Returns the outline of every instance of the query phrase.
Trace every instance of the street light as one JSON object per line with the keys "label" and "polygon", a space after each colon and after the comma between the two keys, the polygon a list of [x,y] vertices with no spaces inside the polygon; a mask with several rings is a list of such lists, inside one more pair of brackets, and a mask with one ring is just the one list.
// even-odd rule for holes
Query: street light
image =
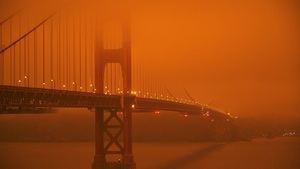
{"label": "street light", "polygon": [[54,84],[54,80],[52,79],[50,80],[51,84],[51,87],[52,89],[55,88]]}
{"label": "street light", "polygon": [[22,81],[19,79],[18,82],[18,86],[21,86]]}
{"label": "street light", "polygon": [[27,81],[27,87],[29,87],[29,80],[27,75],[25,75],[24,78],[24,86],[26,84],[25,81]]}
{"label": "street light", "polygon": [[134,103],[133,105],[132,103],[131,108],[134,109],[135,107]]}

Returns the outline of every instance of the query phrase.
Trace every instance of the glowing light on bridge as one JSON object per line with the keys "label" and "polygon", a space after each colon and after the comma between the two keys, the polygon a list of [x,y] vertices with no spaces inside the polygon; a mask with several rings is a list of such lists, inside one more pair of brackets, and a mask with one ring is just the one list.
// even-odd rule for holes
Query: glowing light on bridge
{"label": "glowing light on bridge", "polygon": [[155,111],[154,114],[156,115],[160,115],[160,111]]}
{"label": "glowing light on bridge", "polygon": [[131,107],[133,110],[135,108],[135,104],[132,104]]}
{"label": "glowing light on bridge", "polygon": [[209,111],[205,111],[207,112],[203,114],[203,116],[208,117],[210,116],[210,112]]}
{"label": "glowing light on bridge", "polygon": [[137,92],[135,91],[131,91],[132,96],[133,95],[137,95]]}

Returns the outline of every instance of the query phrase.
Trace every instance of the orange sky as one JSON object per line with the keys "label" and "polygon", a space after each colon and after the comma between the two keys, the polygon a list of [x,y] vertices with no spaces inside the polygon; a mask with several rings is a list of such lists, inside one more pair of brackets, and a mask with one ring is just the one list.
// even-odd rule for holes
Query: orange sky
{"label": "orange sky", "polygon": [[215,106],[242,115],[283,114],[300,116],[298,103],[300,99],[299,92],[300,35],[300,7],[298,1],[287,1],[283,0],[273,1],[264,0],[228,1],[219,0],[209,1],[186,0],[166,1],[133,1],[133,49],[134,59],[147,65],[147,69],[169,86],[174,93],[183,94],[183,87],[187,88],[191,95],[205,103],[211,102]]}

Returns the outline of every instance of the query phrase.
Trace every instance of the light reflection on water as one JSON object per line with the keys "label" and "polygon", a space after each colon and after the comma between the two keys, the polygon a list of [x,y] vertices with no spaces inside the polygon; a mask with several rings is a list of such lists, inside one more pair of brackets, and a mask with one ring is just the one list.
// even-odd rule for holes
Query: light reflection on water
{"label": "light reflection on water", "polygon": [[[135,159],[137,163],[137,169],[197,169],[201,168],[208,169],[285,169],[296,169],[300,168],[299,155],[300,157],[300,138],[276,138],[278,139],[267,140],[263,139],[250,142],[220,143],[135,143],[134,146]],[[3,169],[90,169],[94,151],[92,142],[83,142],[81,143],[0,143],[0,168]]]}

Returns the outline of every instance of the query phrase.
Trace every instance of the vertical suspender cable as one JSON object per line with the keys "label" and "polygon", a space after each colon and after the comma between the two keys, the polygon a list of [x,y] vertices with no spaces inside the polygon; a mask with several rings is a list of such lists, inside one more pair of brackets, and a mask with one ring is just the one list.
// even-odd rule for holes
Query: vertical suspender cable
{"label": "vertical suspender cable", "polygon": [[140,70],[140,66],[138,63],[137,68],[137,75],[138,73],[137,77],[138,81],[137,79],[138,85],[138,89],[139,91],[138,92],[140,97],[141,91],[141,82],[140,73],[141,75]]}
{"label": "vertical suspender cable", "polygon": [[105,66],[104,64],[105,70],[105,89],[106,91],[104,92],[108,92],[109,88],[109,70],[108,66],[109,66],[107,63]]}
{"label": "vertical suspender cable", "polygon": [[144,73],[143,77],[144,75],[143,80],[144,78],[143,82],[144,80],[144,95],[147,96],[147,81],[146,76],[147,78],[147,73],[145,69]]}
{"label": "vertical suspender cable", "polygon": [[146,81],[146,87],[147,85],[146,93],[147,91],[146,95],[148,98],[149,92],[149,88],[150,84],[149,81],[149,77],[147,73],[149,72],[146,72],[146,77],[145,75]]}
{"label": "vertical suspender cable", "polygon": [[143,75],[144,89],[143,88],[144,92],[144,96],[146,97],[147,89],[146,76],[146,72],[144,69]]}
{"label": "vertical suspender cable", "polygon": [[24,79],[24,85],[25,87],[28,79],[27,78],[27,35],[24,39],[24,44],[23,42],[24,47],[23,45],[24,49],[24,61],[23,63],[24,67],[24,71],[23,75]]}
{"label": "vertical suspender cable", "polygon": [[117,94],[118,83],[116,82],[118,82],[117,79],[118,79],[117,76],[118,75],[117,70],[117,64],[114,65],[115,77],[114,75],[115,79],[114,78],[115,86],[115,94]]}
{"label": "vertical suspender cable", "polygon": [[30,66],[31,68],[30,63],[30,57],[31,59],[30,54],[30,38],[28,38],[27,41],[27,57],[28,55],[27,61],[28,65],[27,63],[27,79],[28,83],[27,81],[27,87],[31,86],[30,85],[30,74],[29,76],[30,72]]}
{"label": "vertical suspender cable", "polygon": [[[30,54],[30,37],[28,37],[27,40],[27,46],[26,44],[27,50],[27,67],[26,71],[27,83],[27,87],[31,86],[30,85],[30,57],[31,59]],[[29,28],[29,17],[27,20],[27,25]]]}
{"label": "vertical suspender cable", "polygon": [[[0,84],[4,84],[4,58],[4,53],[2,54],[1,52],[0,57],[0,61],[1,63],[3,59],[3,63],[0,64],[2,66],[3,66],[1,69],[0,67],[0,74],[1,72],[0,78],[2,78],[0,82]],[[0,51],[2,48],[2,24],[0,24]]]}
{"label": "vertical suspender cable", "polygon": [[91,84],[93,84],[92,90],[94,90],[95,86],[94,73],[94,64],[93,66],[95,53],[94,50],[94,43],[95,45],[94,36],[94,27],[93,22],[90,22],[91,31],[90,38],[91,50],[90,69],[91,73],[90,71],[91,78],[90,76],[91,80]]}
{"label": "vertical suspender cable", "polygon": [[112,64],[112,75],[113,79],[112,80],[112,86],[113,86],[112,90],[113,88],[112,93],[115,93],[116,89],[115,80],[116,79],[115,76],[116,75],[115,70],[115,65],[117,64],[113,63]]}
{"label": "vertical suspender cable", "polygon": [[77,90],[76,77],[76,71],[75,66],[76,68],[76,64],[75,60],[76,62],[75,47],[75,28],[76,24],[75,26],[75,20],[73,15],[73,30],[72,28],[73,36],[73,44],[72,42],[73,46],[73,82],[75,82],[74,86],[74,90]]}
{"label": "vertical suspender cable", "polygon": [[43,59],[43,65],[42,63],[43,69],[43,83],[42,81],[43,85],[43,89],[45,86],[45,25],[44,23],[42,29],[43,27],[43,39],[42,37],[43,41],[43,55],[42,53]]}
{"label": "vertical suspender cable", "polygon": [[26,86],[27,80],[27,71],[26,73],[27,69],[27,37],[24,38],[24,44],[23,42],[24,46],[23,45],[24,49],[24,62],[23,63],[24,67],[22,68],[24,68],[23,72],[24,70],[23,74],[24,80],[24,86]]}
{"label": "vertical suspender cable", "polygon": [[64,46],[63,42],[64,44],[63,38],[64,40],[63,35],[63,24],[62,17],[61,15],[60,30],[60,60],[59,58],[60,62],[60,79],[63,90],[65,90],[64,77],[64,68],[63,64],[64,60],[63,61],[64,57]]}
{"label": "vertical suspender cable", "polygon": [[66,88],[66,87],[64,79],[64,67],[65,69],[64,62],[64,34],[63,29],[64,31],[63,25],[64,27],[63,22],[62,20],[60,30],[61,34],[60,45],[61,46],[60,49],[61,53],[60,54],[60,67],[61,81],[63,89],[64,91]]}
{"label": "vertical suspender cable", "polygon": [[[1,73],[3,74],[0,75],[2,79],[1,83],[3,83],[4,85],[4,53],[2,54],[0,54],[0,63],[2,59],[3,61],[2,65],[3,67],[1,68],[0,69],[2,69],[0,72]],[[2,24],[0,24],[0,50],[1,50],[3,45],[2,44]]]}
{"label": "vertical suspender cable", "polygon": [[68,82],[70,87],[69,90],[71,90],[73,85],[71,81],[72,81],[71,74],[71,44],[72,46],[71,41],[71,35],[72,35],[70,31],[71,30],[71,26],[70,24],[71,20],[70,19],[70,15],[68,18],[68,28],[67,30],[68,34],[67,39],[68,37]]}
{"label": "vertical suspender cable", "polygon": [[16,77],[15,79],[16,73],[16,45],[14,45],[13,48],[13,82],[14,86],[16,82]]}
{"label": "vertical suspender cable", "polygon": [[[113,78],[115,78],[111,81],[113,81],[113,90],[114,91],[112,91],[115,95],[117,90],[116,79],[117,74],[116,69],[116,65],[118,64],[114,63],[112,64],[113,68],[112,66],[113,69],[112,71],[113,73]],[[112,33],[113,41],[113,48],[117,48],[119,47],[118,44],[119,46],[117,39],[118,39],[117,36],[116,25],[114,25],[114,28]]]}
{"label": "vertical suspender cable", "polygon": [[136,62],[135,57],[136,56],[132,55],[131,56],[132,60],[131,58],[132,71],[131,76],[132,74],[132,80],[133,84],[132,85],[132,90],[133,88],[136,92],[137,89],[136,84],[136,67],[135,66]]}
{"label": "vertical suspender cable", "polygon": [[89,51],[88,55],[89,57],[88,62],[89,74],[88,72],[89,76],[90,90],[93,91],[93,88],[94,84],[93,86],[92,73],[92,64],[91,66],[93,56],[92,53],[93,50],[92,49],[93,43],[91,43],[92,31],[91,21],[88,21],[88,26],[89,26],[88,28],[90,31],[88,35],[88,41],[90,45],[89,46]]}
{"label": "vertical suspender cable", "polygon": [[148,74],[147,77],[147,97],[149,97],[151,84],[150,74]]}
{"label": "vertical suspender cable", "polygon": [[144,83],[144,92],[145,98],[147,95],[147,80],[146,82],[147,78],[146,80],[147,74],[146,76],[146,71],[145,69],[143,77],[144,81],[143,79]]}
{"label": "vertical suspender cable", "polygon": [[[93,89],[96,89],[95,84],[96,83],[95,80],[96,82],[95,75],[95,52],[96,48],[95,50],[96,33],[96,24],[92,22],[91,21],[92,28],[93,32],[92,30],[91,40],[92,44],[91,42],[92,46],[91,44],[92,48],[92,58],[91,62],[92,74],[92,79],[94,86],[93,84]],[[104,89],[97,89],[102,91]],[[104,75],[104,72],[103,73]]]}
{"label": "vertical suspender cable", "polygon": [[57,79],[58,89],[62,88],[61,87],[61,73],[60,69],[61,49],[60,43],[61,35],[61,18],[59,13],[58,24],[58,30],[57,34],[58,32],[57,45]]}
{"label": "vertical suspender cable", "polygon": [[[9,82],[11,86],[12,84],[12,50],[10,47],[9,52],[10,50],[9,55],[9,66],[10,64],[9,68],[9,72],[10,76],[9,74],[10,78],[9,76]],[[9,32],[9,41],[11,44],[12,38],[12,33],[11,26],[11,22],[8,23],[10,23]]]}
{"label": "vertical suspender cable", "polygon": [[81,28],[82,23],[80,22],[82,22],[81,19],[82,19],[80,15],[79,22],[79,78],[80,90],[82,90],[81,79],[82,78],[81,75],[82,74],[81,69],[82,71],[81,66],[81,46],[82,48],[81,43],[81,31],[82,33]]}
{"label": "vertical suspender cable", "polygon": [[[14,84],[13,83],[12,76],[12,61],[13,63],[12,55],[12,51],[13,51],[11,47],[10,50],[10,85]],[[10,43],[12,43],[12,21],[10,21],[10,37],[9,40],[10,38]]]}
{"label": "vertical suspender cable", "polygon": [[69,19],[67,15],[66,20],[66,30],[65,28],[66,32],[65,31],[66,35],[65,34],[66,41],[66,78],[68,89],[70,89],[70,70],[69,72],[70,68],[70,48],[69,44],[70,46],[69,39],[69,30],[68,32],[69,26]]}
{"label": "vertical suspender cable", "polygon": [[62,36],[63,42],[63,53],[62,57],[63,63],[62,61],[63,73],[63,81],[65,88],[66,91],[68,89],[68,85],[69,85],[67,82],[67,40],[66,36],[67,32],[66,28],[67,26],[66,16],[64,16],[64,21],[65,19],[63,27],[63,38]]}
{"label": "vertical suspender cable", "polygon": [[149,74],[148,74],[148,98],[151,94],[151,81],[152,83],[151,79],[151,75]]}
{"label": "vertical suspender cable", "polygon": [[[19,68],[17,69],[19,69],[18,76],[18,85],[21,85],[21,65],[22,67],[21,61],[22,57],[21,56],[22,50],[21,49],[21,45],[22,39],[19,43],[19,47],[18,45],[19,49],[19,63],[18,61],[19,65],[18,64]],[[21,15],[19,15],[19,29],[18,34],[19,32],[19,37],[21,37]]]}
{"label": "vertical suspender cable", "polygon": [[110,66],[110,84],[111,88],[110,86],[111,90],[110,88],[111,95],[113,92],[113,63],[111,63]]}
{"label": "vertical suspender cable", "polygon": [[141,93],[143,97],[144,95],[144,83],[143,72],[141,70]]}
{"label": "vertical suspender cable", "polygon": [[54,86],[53,71],[53,20],[51,20],[50,31],[50,78],[51,88],[52,90]]}
{"label": "vertical suspender cable", "polygon": [[[29,76],[30,72],[30,57],[31,59],[30,54],[30,37],[28,37],[27,40],[27,68],[26,72],[27,80],[27,87],[29,87],[30,83],[30,74]],[[29,28],[29,17],[27,17],[27,28]]]}
{"label": "vertical suspender cable", "polygon": [[15,85],[15,63],[16,61],[15,56],[16,50],[15,46],[17,45],[14,45],[13,48],[13,57],[12,61],[13,67],[12,66],[13,74],[13,85]]}
{"label": "vertical suspender cable", "polygon": [[38,80],[37,73],[37,33],[36,31],[38,30],[35,30],[34,33],[34,87],[37,87],[37,78]]}
{"label": "vertical suspender cable", "polygon": [[87,84],[87,30],[88,32],[87,28],[88,30],[87,25],[87,15],[86,17],[85,20],[86,18],[85,25],[85,90],[88,91]]}

